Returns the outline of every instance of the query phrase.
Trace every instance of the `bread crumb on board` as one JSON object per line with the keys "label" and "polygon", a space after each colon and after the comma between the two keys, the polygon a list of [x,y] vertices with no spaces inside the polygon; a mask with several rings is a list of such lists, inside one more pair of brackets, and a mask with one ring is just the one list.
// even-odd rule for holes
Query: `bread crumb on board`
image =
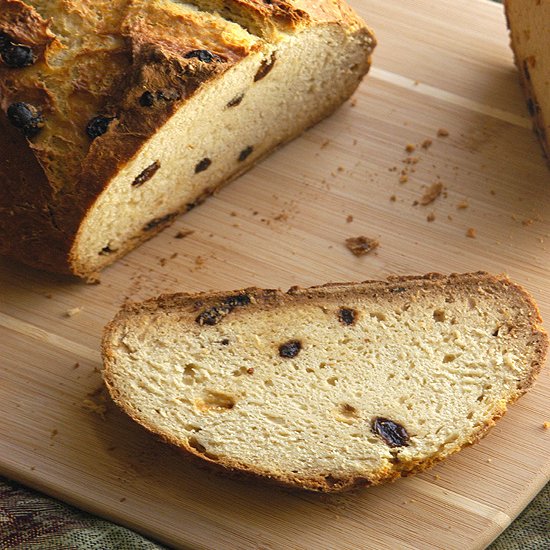
{"label": "bread crumb on board", "polygon": [[428,222],[432,222],[436,220],[435,214],[436,213],[432,212],[428,214],[426,219],[427,219]]}
{"label": "bread crumb on board", "polygon": [[105,419],[105,413],[107,412],[107,408],[106,404],[102,402],[98,403],[90,399],[84,399],[81,404],[81,407],[85,410],[99,415],[103,419]]}
{"label": "bread crumb on board", "polygon": [[356,256],[362,256],[369,253],[379,247],[379,242],[378,240],[363,236],[356,237],[347,238],[345,242],[347,248]]}
{"label": "bread crumb on board", "polygon": [[450,135],[449,131],[445,128],[439,128],[437,132],[437,136],[440,137],[447,137]]}
{"label": "bread crumb on board", "polygon": [[194,233],[194,230],[181,230],[183,231],[178,231],[175,236],[176,239],[182,239]]}
{"label": "bread crumb on board", "polygon": [[351,214],[346,217],[346,223],[350,223],[353,222],[353,214],[352,216]]}
{"label": "bread crumb on board", "polygon": [[433,143],[431,139],[428,138],[422,141],[424,142],[421,143],[421,147],[426,150],[430,148]]}
{"label": "bread crumb on board", "polygon": [[547,421],[543,423],[542,427],[547,430],[550,429],[550,421]]}
{"label": "bread crumb on board", "polygon": [[433,184],[429,187],[421,198],[418,203],[424,206],[428,205],[435,201],[441,194],[443,190],[443,184],[440,182],[438,182]]}
{"label": "bread crumb on board", "polygon": [[467,209],[469,206],[469,202],[468,204],[467,200],[463,200],[457,204],[456,208],[460,210],[465,209]]}
{"label": "bread crumb on board", "polygon": [[68,317],[73,317],[81,313],[83,309],[82,307],[76,307],[68,309],[65,313],[65,316]]}
{"label": "bread crumb on board", "polygon": [[107,411],[107,403],[106,388],[102,385],[94,390],[86,394],[86,398],[82,400],[81,407],[85,410],[99,415],[103,419],[105,419],[105,415]]}
{"label": "bread crumb on board", "polygon": [[469,227],[466,232],[466,236],[469,238],[476,238],[476,229],[472,227]]}

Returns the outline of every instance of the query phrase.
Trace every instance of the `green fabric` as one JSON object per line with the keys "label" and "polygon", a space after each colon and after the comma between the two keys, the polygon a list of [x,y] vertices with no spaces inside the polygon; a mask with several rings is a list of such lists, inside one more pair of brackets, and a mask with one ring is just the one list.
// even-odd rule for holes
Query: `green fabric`
{"label": "green fabric", "polygon": [[129,530],[80,511],[75,508],[46,497],[9,480],[0,477],[0,549],[5,550],[127,550],[161,550],[166,548],[154,543]]}
{"label": "green fabric", "polygon": [[[48,549],[65,550],[164,550],[164,546],[154,543],[127,529],[97,518],[49,498],[9,480],[0,478],[0,549],[5,550],[44,550]],[[487,550],[550,550],[550,484],[547,484],[535,499],[501,536]]]}
{"label": "green fabric", "polygon": [[548,483],[511,525],[488,548],[488,550],[550,550],[550,483]]}

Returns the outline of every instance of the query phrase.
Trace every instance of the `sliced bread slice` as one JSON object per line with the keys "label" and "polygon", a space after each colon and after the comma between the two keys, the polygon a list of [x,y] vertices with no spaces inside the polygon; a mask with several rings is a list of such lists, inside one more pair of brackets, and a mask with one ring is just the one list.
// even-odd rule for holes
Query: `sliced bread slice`
{"label": "sliced bread slice", "polygon": [[177,294],[126,306],[106,328],[103,342],[104,380],[115,403],[139,424],[195,457],[231,472],[251,474],[303,489],[329,492],[380,483],[423,470],[482,437],[511,404],[531,385],[546,357],[547,341],[536,304],[524,290],[505,277],[476,273],[446,276],[434,274],[352,284],[334,284],[306,289],[292,288],[286,294],[276,290],[249,289],[233,292],[201,294]]}

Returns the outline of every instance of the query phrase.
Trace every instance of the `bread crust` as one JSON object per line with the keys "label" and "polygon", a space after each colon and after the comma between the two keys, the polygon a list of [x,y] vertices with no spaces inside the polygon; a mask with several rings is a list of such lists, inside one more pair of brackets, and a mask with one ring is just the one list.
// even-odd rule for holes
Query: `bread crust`
{"label": "bread crust", "polygon": [[532,56],[526,58],[520,55],[521,50],[517,41],[517,37],[512,28],[510,22],[510,15],[513,8],[511,0],[504,0],[504,6],[508,30],[510,37],[510,45],[514,54],[514,61],[518,70],[520,83],[524,93],[528,110],[532,120],[533,126],[533,130],[537,137],[542,148],[543,155],[549,168],[550,168],[550,135],[547,130],[550,126],[550,120],[545,120],[542,110],[540,108],[540,102],[538,97],[530,75],[530,71],[536,63],[536,59]]}
{"label": "bread crust", "polygon": [[[104,360],[103,378],[113,400],[129,417],[162,440],[179,448],[185,456],[198,463],[237,477],[262,479],[287,487],[319,492],[339,492],[393,481],[425,470],[458,451],[481,440],[505,413],[508,405],[512,404],[531,387],[545,362],[548,350],[548,335],[541,325],[542,321],[538,307],[529,293],[504,275],[492,275],[482,271],[474,273],[443,275],[436,272],[420,276],[394,276],[384,281],[370,280],[359,283],[331,283],[307,288],[293,287],[286,292],[274,289],[246,288],[237,291],[163,295],[140,303],[126,303],[116,317],[105,328],[102,343],[102,353]],[[383,296],[385,300],[398,299],[404,294],[420,296],[427,291],[444,291],[449,288],[460,291],[470,289],[473,285],[488,291],[504,291],[527,308],[526,315],[531,333],[530,344],[534,350],[532,362],[526,376],[517,383],[516,391],[494,411],[493,416],[477,428],[463,444],[450,445],[437,455],[421,461],[400,461],[370,477],[362,476],[337,477],[327,471],[327,475],[305,478],[284,472],[261,471],[252,465],[228,459],[215,460],[199,452],[189,443],[173,437],[142,418],[119,391],[110,371],[115,359],[112,344],[117,330],[129,318],[137,314],[171,310],[199,312],[214,306],[231,297],[248,296],[253,308],[283,308],[290,302],[315,300],[342,295],[359,290],[367,291],[371,297]],[[245,307],[241,314],[246,314]]]}
{"label": "bread crust", "polygon": [[[145,144],[198,89],[212,82],[255,49],[236,36],[220,31],[212,22],[207,24],[192,13],[182,14],[161,0],[116,0],[98,3],[97,12],[76,0],[51,0],[61,13],[52,20],[43,17],[30,5],[21,0],[0,0],[0,32],[32,48],[36,58],[33,66],[12,69],[0,60],[0,179],[4,182],[0,197],[0,253],[16,258],[34,267],[91,278],[97,274],[88,272],[75,253],[79,229],[91,207],[117,173],[138,154]],[[255,0],[223,0],[224,7],[238,7],[244,17],[284,31],[326,24],[339,25],[349,33],[370,33],[353,12],[342,3],[334,0],[289,2],[278,0],[266,3]],[[30,103],[43,113],[46,124],[37,136],[25,137],[9,123],[6,113],[9,106],[18,101]],[[88,26],[80,30],[87,40],[77,52],[64,50],[65,35],[75,32],[61,16],[70,8],[82,15],[79,24]],[[85,133],[86,123],[97,114],[111,119],[107,131],[92,141]],[[207,49],[217,56],[216,63],[201,63],[184,55],[193,49]],[[144,91],[160,91],[163,98],[149,107],[139,103]],[[104,33],[113,38],[108,47],[92,38]],[[144,241],[159,231],[160,227],[143,235]],[[120,253],[104,262],[114,261]],[[197,0],[199,8],[205,3]]]}

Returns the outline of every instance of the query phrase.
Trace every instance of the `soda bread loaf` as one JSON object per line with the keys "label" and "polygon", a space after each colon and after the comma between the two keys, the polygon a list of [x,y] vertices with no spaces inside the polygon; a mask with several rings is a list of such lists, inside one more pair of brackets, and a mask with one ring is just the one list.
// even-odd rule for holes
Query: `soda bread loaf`
{"label": "soda bread loaf", "polygon": [[341,0],[109,0],[0,0],[0,247],[0,254],[10,255],[39,268],[93,278],[97,272],[170,223],[176,215],[194,207],[219,186],[243,172],[278,145],[288,141],[330,113],[352,94],[368,69],[375,39],[362,20]]}
{"label": "soda bread loaf", "polygon": [[378,484],[420,471],[483,437],[499,417],[532,384],[546,357],[547,340],[536,305],[525,291],[505,277],[476,273],[459,275],[392,278],[385,282],[373,281],[281,291],[254,289],[223,293],[170,295],[125,307],[106,328],[103,342],[104,380],[115,403],[139,424],[201,461],[241,475],[249,474],[303,489],[328,492]]}
{"label": "soda bread loaf", "polygon": [[520,80],[526,96],[528,110],[533,122],[535,132],[542,146],[547,161],[550,167],[550,0],[505,0],[505,11],[516,64],[519,70]]}

